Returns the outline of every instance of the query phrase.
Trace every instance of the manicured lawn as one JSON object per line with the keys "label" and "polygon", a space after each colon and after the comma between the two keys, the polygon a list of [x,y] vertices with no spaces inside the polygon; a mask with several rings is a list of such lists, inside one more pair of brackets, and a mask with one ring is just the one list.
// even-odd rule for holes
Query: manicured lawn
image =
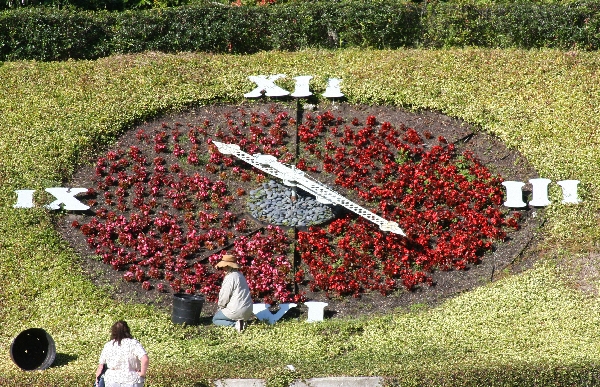
{"label": "manicured lawn", "polygon": [[[275,381],[287,364],[293,364],[301,376],[376,375],[399,377],[409,385],[437,385],[441,381],[457,385],[533,385],[535,380],[580,385],[579,376],[594,377],[598,367],[600,310],[597,298],[577,291],[568,280],[584,257],[597,249],[600,176],[600,113],[599,53],[469,49],[436,51],[426,50],[373,51],[366,50],[275,52],[244,56],[197,54],[168,55],[152,53],[81,62],[71,61],[58,63],[8,62],[0,65],[0,319],[3,327],[0,337],[0,384],[31,386],[91,385],[101,344],[108,339],[108,330],[114,319],[125,318],[151,355],[148,386],[196,386],[205,380],[224,377],[260,377]],[[271,326],[253,325],[243,335],[213,327],[189,328],[171,325],[169,315],[146,306],[114,303],[105,289],[96,288],[82,274],[76,256],[51,227],[53,215],[42,209],[27,210],[11,208],[16,200],[15,190],[61,186],[85,155],[113,142],[119,134],[140,120],[190,105],[240,101],[255,86],[245,78],[249,75],[285,73],[289,78],[280,85],[292,90],[291,76],[314,75],[313,91],[321,95],[328,77],[343,78],[342,89],[350,102],[434,109],[481,126],[521,151],[546,179],[581,179],[579,194],[584,202],[576,206],[560,205],[561,190],[553,183],[543,230],[548,238],[535,268],[464,294],[436,308],[361,320],[337,320],[316,324],[287,322]],[[44,327],[54,338],[58,355],[54,367],[40,372],[22,372],[9,358],[10,342],[21,331],[30,327]]]}

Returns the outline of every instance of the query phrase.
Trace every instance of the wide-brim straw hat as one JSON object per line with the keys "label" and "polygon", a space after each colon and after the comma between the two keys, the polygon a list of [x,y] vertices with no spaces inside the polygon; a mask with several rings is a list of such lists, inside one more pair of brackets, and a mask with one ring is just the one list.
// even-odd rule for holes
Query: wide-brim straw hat
{"label": "wide-brim straw hat", "polygon": [[222,268],[228,266],[239,270],[240,266],[237,262],[237,258],[232,255],[223,255],[221,261],[216,264],[215,267],[218,268]]}

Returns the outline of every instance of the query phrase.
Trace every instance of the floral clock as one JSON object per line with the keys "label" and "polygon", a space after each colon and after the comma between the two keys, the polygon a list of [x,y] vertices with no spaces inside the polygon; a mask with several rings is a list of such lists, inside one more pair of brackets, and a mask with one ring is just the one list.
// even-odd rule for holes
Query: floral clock
{"label": "floral clock", "polygon": [[[222,274],[213,269],[213,265],[225,252],[234,252],[241,263],[256,302],[296,302],[306,300],[304,289],[332,295],[360,297],[363,293],[375,291],[385,295],[397,290],[431,284],[432,270],[459,270],[480,262],[484,253],[506,237],[506,228],[519,228],[519,214],[502,207],[502,177],[494,176],[471,152],[458,152],[454,144],[427,131],[420,133],[402,123],[380,122],[375,115],[367,115],[365,119],[338,116],[335,110],[310,112],[297,116],[296,111],[283,105],[254,105],[221,109],[220,118],[206,119],[201,116],[188,122],[165,123],[149,129],[139,128],[131,138],[95,160],[93,184],[85,198],[91,213],[72,223],[89,247],[106,264],[122,272],[124,280],[140,284],[143,289],[164,292],[203,293],[209,301],[216,299]],[[252,193],[271,183],[271,176],[235,157],[219,152],[214,142],[238,145],[247,154],[271,155],[282,163],[289,164],[381,217],[398,224],[406,235],[382,231],[377,225],[349,211],[331,206],[334,215],[325,221],[296,227],[268,223],[251,212]],[[311,196],[300,191],[299,196]]]}

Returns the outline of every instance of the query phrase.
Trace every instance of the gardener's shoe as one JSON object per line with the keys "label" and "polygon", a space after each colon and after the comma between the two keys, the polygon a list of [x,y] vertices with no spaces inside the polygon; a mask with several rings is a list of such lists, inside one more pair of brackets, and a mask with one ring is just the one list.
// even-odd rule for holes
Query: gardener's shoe
{"label": "gardener's shoe", "polygon": [[245,324],[246,325],[244,320],[237,320],[235,324],[235,327],[237,331],[241,333],[245,328]]}

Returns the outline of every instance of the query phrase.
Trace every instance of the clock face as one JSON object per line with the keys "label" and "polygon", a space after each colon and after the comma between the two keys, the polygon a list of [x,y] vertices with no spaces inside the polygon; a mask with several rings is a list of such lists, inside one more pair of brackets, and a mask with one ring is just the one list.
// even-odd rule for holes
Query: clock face
{"label": "clock face", "polygon": [[[468,147],[473,134],[464,126],[432,113],[420,116],[381,108],[359,108],[346,105],[331,105],[298,113],[293,105],[254,104],[234,107],[218,106],[199,108],[186,113],[149,122],[125,134],[113,148],[97,156],[74,176],[72,186],[89,187],[88,193],[77,197],[92,208],[87,215],[68,214],[60,231],[84,256],[92,255],[130,286],[154,294],[178,292],[203,293],[210,302],[217,298],[222,273],[212,268],[222,254],[235,253],[244,268],[255,302],[289,302],[328,296],[359,296],[376,292],[386,295],[399,290],[410,290],[436,282],[434,272],[464,269],[485,261],[485,254],[522,223],[526,211],[516,212],[503,208],[502,179],[488,169]],[[321,203],[315,197],[261,171],[237,157],[219,152],[213,141],[239,146],[245,152],[267,162],[278,161],[298,169],[309,177],[389,221],[397,222],[407,236],[382,231],[377,225],[340,206]]]}

